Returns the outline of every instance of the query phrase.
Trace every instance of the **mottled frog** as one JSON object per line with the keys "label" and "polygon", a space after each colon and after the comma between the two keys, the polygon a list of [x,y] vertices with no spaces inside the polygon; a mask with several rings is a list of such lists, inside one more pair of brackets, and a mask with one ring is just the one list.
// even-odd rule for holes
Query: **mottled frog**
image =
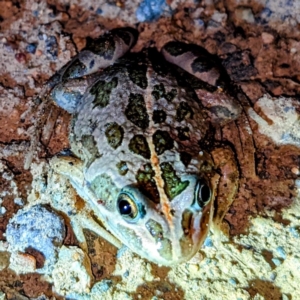
{"label": "mottled frog", "polygon": [[[51,88],[48,96],[73,115],[70,130],[71,155],[57,155],[50,162],[55,171],[67,177],[77,192],[90,206],[94,215],[101,221],[106,230],[98,228],[94,220],[77,212],[76,220],[84,227],[94,230],[118,246],[122,243],[141,256],[161,265],[173,265],[190,260],[200,248],[212,223],[219,225],[233,200],[238,186],[238,172],[231,148],[214,139],[214,129],[237,118],[241,110],[231,93],[227,76],[214,57],[201,47],[178,42],[171,42],[165,45],[160,52],[155,48],[148,48],[138,53],[129,52],[137,38],[137,33],[131,27],[112,30],[96,40],[88,40],[87,47],[75,57],[53,77],[49,84]],[[83,235],[79,233],[80,241],[84,243]]]}

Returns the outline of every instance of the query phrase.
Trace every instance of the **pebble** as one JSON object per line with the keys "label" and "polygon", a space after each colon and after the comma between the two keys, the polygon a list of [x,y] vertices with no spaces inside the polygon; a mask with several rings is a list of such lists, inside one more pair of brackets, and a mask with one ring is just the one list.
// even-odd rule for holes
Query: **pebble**
{"label": "pebble", "polygon": [[209,237],[207,237],[204,242],[203,245],[205,247],[213,247],[214,245],[211,238]]}
{"label": "pebble", "polygon": [[285,251],[283,247],[280,246],[276,248],[276,251],[280,258],[285,259],[286,259],[286,255]]}
{"label": "pebble", "polygon": [[127,269],[127,271],[123,273],[123,277],[126,278],[129,276],[129,271]]}
{"label": "pebble", "polygon": [[0,207],[0,216],[4,215],[6,212],[6,208],[4,207]]}
{"label": "pebble", "polygon": [[155,1],[151,0],[145,0],[140,3],[140,4],[136,12],[136,16],[138,20],[138,21],[142,22],[147,21],[152,21],[157,19],[163,14],[170,14],[171,10],[169,6],[167,5],[165,0],[159,0]]}
{"label": "pebble", "polygon": [[273,35],[266,32],[263,32],[261,36],[262,38],[263,43],[266,44],[270,44],[274,41],[274,37]]}
{"label": "pebble", "polygon": [[32,44],[28,44],[26,48],[26,50],[28,53],[35,54],[37,48],[37,44],[35,43],[30,43]]}
{"label": "pebble", "polygon": [[25,253],[27,248],[32,248],[41,253],[45,259],[44,266],[36,271],[43,274],[48,274],[51,268],[57,259],[57,252],[63,242],[65,235],[65,226],[63,218],[53,211],[47,206],[39,204],[25,209],[20,209],[9,222],[6,232],[6,238],[9,245],[9,252],[18,252]]}
{"label": "pebble", "polygon": [[294,227],[290,227],[289,229],[290,233],[294,236],[292,237],[299,238],[299,234],[298,230]]}
{"label": "pebble", "polygon": [[26,55],[23,53],[19,53],[15,54],[15,57],[18,62],[23,64],[26,63]]}
{"label": "pebble", "polygon": [[99,15],[103,13],[103,10],[100,8],[99,7],[96,11],[96,15],[97,14]]}
{"label": "pebble", "polygon": [[15,198],[14,201],[14,203],[20,206],[23,206],[24,204],[24,202],[22,198]]}
{"label": "pebble", "polygon": [[272,262],[277,266],[279,266],[281,264],[281,260],[276,258],[272,258]]}
{"label": "pebble", "polygon": [[74,299],[73,294],[81,294],[89,292],[92,284],[93,276],[90,267],[90,261],[87,254],[81,249],[77,247],[73,246],[62,246],[59,252],[58,259],[57,263],[55,264],[51,275],[52,275],[54,287],[57,292],[62,295],[69,295],[68,299]]}
{"label": "pebble", "polygon": [[239,7],[241,8],[236,9],[235,14],[237,19],[240,20],[248,22],[253,24],[255,21],[255,19],[252,10],[249,8],[245,8]]}
{"label": "pebble", "polygon": [[124,244],[118,251],[116,256],[117,258],[121,258],[125,253],[128,249]]}
{"label": "pebble", "polygon": [[97,293],[103,293],[108,291],[111,287],[113,283],[111,280],[102,280],[102,281],[94,285],[92,289],[92,293],[95,293],[95,295],[97,290]]}
{"label": "pebble", "polygon": [[271,281],[274,281],[276,279],[277,275],[276,273],[271,273],[270,278]]}
{"label": "pebble", "polygon": [[299,175],[299,168],[298,167],[294,167],[291,169],[292,173],[294,173],[295,175]]}
{"label": "pebble", "polygon": [[48,54],[54,59],[56,59],[58,54],[58,46],[57,41],[55,36],[47,36],[46,40],[45,38],[46,50],[47,54]]}

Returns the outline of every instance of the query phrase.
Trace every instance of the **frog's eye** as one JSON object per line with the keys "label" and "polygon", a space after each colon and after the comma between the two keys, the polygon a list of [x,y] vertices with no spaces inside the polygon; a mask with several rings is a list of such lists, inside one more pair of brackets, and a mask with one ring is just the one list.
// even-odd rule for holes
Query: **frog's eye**
{"label": "frog's eye", "polygon": [[198,205],[202,208],[210,201],[211,197],[211,189],[205,179],[201,178],[200,180],[199,178],[195,191],[195,199]]}
{"label": "frog's eye", "polygon": [[137,203],[126,193],[120,193],[118,197],[117,203],[117,207],[119,212],[124,219],[128,221],[134,221],[137,217],[139,213],[139,209]]}

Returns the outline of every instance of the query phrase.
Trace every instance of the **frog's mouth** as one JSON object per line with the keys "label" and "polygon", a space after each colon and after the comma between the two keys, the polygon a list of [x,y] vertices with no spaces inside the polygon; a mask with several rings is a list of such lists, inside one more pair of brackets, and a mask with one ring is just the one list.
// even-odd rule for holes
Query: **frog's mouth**
{"label": "frog's mouth", "polygon": [[113,219],[112,226],[115,235],[126,245],[133,251],[146,258],[159,264],[166,265],[174,265],[189,260],[200,248],[208,232],[210,223],[212,218],[213,196],[209,184],[206,179],[191,175],[184,178],[189,184],[185,191],[170,201],[170,214],[166,217],[160,203],[155,203],[149,199],[134,185],[124,187],[120,192],[116,203],[116,207],[120,217],[119,220]]}

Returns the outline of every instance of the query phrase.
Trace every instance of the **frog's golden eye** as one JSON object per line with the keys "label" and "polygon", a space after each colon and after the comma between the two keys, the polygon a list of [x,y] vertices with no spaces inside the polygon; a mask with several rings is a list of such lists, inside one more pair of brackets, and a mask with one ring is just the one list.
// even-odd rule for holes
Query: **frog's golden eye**
{"label": "frog's golden eye", "polygon": [[134,200],[126,193],[120,193],[118,197],[117,203],[117,207],[119,212],[124,219],[128,221],[132,221],[136,219],[138,215],[139,211],[138,206]]}
{"label": "frog's golden eye", "polygon": [[210,201],[211,197],[211,189],[205,179],[202,178],[198,180],[195,191],[195,199],[198,205],[202,208]]}

